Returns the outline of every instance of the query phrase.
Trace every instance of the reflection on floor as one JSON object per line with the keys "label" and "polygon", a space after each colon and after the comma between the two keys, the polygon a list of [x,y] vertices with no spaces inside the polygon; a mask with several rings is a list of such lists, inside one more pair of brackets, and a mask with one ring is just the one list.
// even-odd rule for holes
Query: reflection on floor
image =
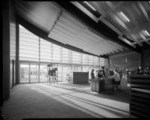
{"label": "reflection on floor", "polygon": [[41,84],[36,83],[38,84],[21,84],[14,87],[11,92],[11,96],[9,100],[5,102],[2,109],[4,114],[5,119],[6,118],[11,118],[11,120],[19,120],[25,118],[125,118],[134,117],[129,115],[129,96],[126,94],[120,91],[114,94],[101,94],[94,92],[91,91],[89,85],[77,85],[66,83],[61,83],[49,84],[45,83]]}

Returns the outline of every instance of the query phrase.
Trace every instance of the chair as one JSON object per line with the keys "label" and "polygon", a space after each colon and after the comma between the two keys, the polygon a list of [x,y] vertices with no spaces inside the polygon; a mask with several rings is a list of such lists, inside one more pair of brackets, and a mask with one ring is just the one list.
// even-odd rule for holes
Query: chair
{"label": "chair", "polygon": [[120,85],[120,81],[116,82],[113,84],[113,92],[119,91],[118,90],[118,86]]}
{"label": "chair", "polygon": [[108,91],[109,90],[113,92],[117,91],[119,84],[120,86],[120,80],[118,83],[114,84],[112,79],[105,79],[104,87],[105,91]]}

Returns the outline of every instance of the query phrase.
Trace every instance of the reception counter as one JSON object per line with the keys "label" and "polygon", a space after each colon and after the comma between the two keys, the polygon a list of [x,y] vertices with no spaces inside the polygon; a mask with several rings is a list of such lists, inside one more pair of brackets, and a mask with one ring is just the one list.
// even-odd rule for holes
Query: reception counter
{"label": "reception counter", "polygon": [[130,78],[130,87],[131,91],[130,98],[130,114],[140,117],[150,117],[150,75],[131,75]]}
{"label": "reception counter", "polygon": [[[91,91],[100,92],[105,90],[103,89],[108,90],[109,90],[113,88],[112,80],[110,79],[89,79],[90,83]],[[102,84],[104,85],[101,85]]]}

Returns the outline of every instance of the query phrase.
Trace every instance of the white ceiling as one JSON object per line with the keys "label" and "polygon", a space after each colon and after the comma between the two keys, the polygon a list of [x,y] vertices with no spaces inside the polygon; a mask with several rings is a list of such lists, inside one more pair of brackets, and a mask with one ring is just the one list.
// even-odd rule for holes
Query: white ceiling
{"label": "white ceiling", "polygon": [[46,32],[50,34],[47,36],[53,39],[62,43],[77,47],[87,52],[97,55],[101,55],[113,53],[118,51],[122,51],[123,49],[127,49],[113,42],[108,39],[104,39],[100,34],[98,34],[92,29],[88,26],[83,23],[78,19],[71,15],[71,14],[64,10],[54,2],[20,2],[16,2],[17,13],[25,19],[27,20],[36,26],[40,28]]}
{"label": "white ceiling", "polygon": [[[147,33],[150,33],[150,2],[146,1],[130,1],[132,2],[126,1],[88,1],[88,3],[85,3],[85,1],[81,1],[77,2],[78,1],[72,1],[71,3],[92,19],[97,23],[100,21],[107,25],[109,27],[118,34],[118,38],[129,45],[134,48],[137,46],[143,47],[143,43],[144,44],[150,45],[150,35]],[[94,8],[96,12],[100,14],[100,17],[97,17],[93,14],[88,12]],[[89,7],[89,3],[92,8],[87,8],[88,5]]]}

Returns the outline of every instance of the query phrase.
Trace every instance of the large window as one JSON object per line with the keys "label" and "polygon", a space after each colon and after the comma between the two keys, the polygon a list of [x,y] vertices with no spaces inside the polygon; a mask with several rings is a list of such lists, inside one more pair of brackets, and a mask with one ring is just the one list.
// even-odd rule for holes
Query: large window
{"label": "large window", "polygon": [[81,64],[81,53],[75,52],[73,50],[72,55],[72,63],[77,64]]}
{"label": "large window", "polygon": [[69,63],[69,50],[65,48],[63,48],[61,49],[62,53],[61,52],[62,55],[61,57],[62,63]]}
{"label": "large window", "polygon": [[106,62],[105,64],[106,59],[102,58],[100,58],[100,66],[105,66]]}
{"label": "large window", "polygon": [[[106,59],[87,54],[76,52],[69,49],[67,49],[52,43],[49,41],[43,39],[35,35],[23,27],[24,26],[19,25],[20,32],[19,35],[20,44],[19,47],[19,58],[21,62],[29,63],[27,64],[23,64],[20,66],[21,68],[20,72],[21,76],[20,76],[23,81],[21,82],[46,82],[48,79],[47,72],[47,64],[51,63],[54,65],[55,63],[58,69],[58,80],[61,81],[65,81],[62,79],[67,79],[67,76],[72,74],[72,72],[90,72],[92,68],[96,70],[100,68],[100,66],[108,66],[107,62],[108,62]],[[27,72],[31,71],[30,72],[30,73]]]}
{"label": "large window", "polygon": [[38,37],[27,30],[21,26],[20,27],[20,35],[19,33],[20,39],[20,51],[19,56],[20,54],[20,60],[24,60],[35,61],[39,61],[39,37]]}
{"label": "large window", "polygon": [[34,61],[43,62],[48,62],[65,63],[80,64],[84,65],[101,66],[105,66],[106,64],[105,59],[103,58],[98,57],[90,55],[77,52],[73,51],[67,49],[52,43],[48,41],[41,38],[40,38],[29,31],[20,25],[19,27],[20,29],[20,60]]}
{"label": "large window", "polygon": [[52,61],[55,62],[59,62],[60,64],[61,60],[61,47],[57,45],[53,44],[52,43],[53,47],[52,52],[53,52]]}
{"label": "large window", "polygon": [[89,58],[87,54],[82,54],[82,64],[84,65],[88,65],[89,63]]}
{"label": "large window", "polygon": [[52,43],[49,42],[45,40],[40,38],[40,61],[43,62],[52,62]]}

